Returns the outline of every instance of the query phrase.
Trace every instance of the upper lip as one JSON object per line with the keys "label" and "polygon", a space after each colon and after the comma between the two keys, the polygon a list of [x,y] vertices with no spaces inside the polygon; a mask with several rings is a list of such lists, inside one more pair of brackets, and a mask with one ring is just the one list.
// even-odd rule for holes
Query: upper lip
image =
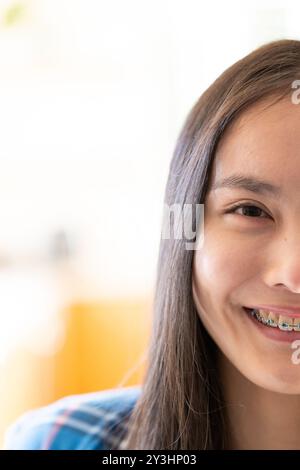
{"label": "upper lip", "polygon": [[274,312],[280,314],[293,317],[300,317],[300,307],[291,306],[275,305],[271,305],[262,304],[258,305],[253,305],[246,308],[258,309],[262,309]]}

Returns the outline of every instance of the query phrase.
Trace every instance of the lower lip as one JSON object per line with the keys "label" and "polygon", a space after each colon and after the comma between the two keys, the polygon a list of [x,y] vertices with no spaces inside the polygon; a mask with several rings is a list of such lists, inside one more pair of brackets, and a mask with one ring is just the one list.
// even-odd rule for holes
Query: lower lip
{"label": "lower lip", "polygon": [[247,311],[244,306],[243,309],[249,319],[252,323],[252,324],[256,326],[259,331],[267,337],[271,339],[283,342],[291,342],[295,340],[300,339],[300,330],[299,332],[295,331],[283,331],[278,328],[267,326],[262,323],[253,316],[251,315],[249,311]]}

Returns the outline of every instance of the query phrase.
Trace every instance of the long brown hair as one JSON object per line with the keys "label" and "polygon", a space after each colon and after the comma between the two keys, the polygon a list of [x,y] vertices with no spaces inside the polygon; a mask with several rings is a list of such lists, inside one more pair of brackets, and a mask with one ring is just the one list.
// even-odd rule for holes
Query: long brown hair
{"label": "long brown hair", "polygon": [[[153,324],[145,377],[141,389],[141,393],[130,418],[126,449],[186,450],[209,449],[226,449],[228,434],[224,404],[216,358],[217,347],[203,326],[195,307],[192,294],[192,263],[194,251],[185,249],[185,240],[161,238],[155,287]],[[247,107],[261,99],[274,96],[274,103],[291,93],[293,81],[300,78],[300,41],[287,39],[270,42],[258,48],[225,70],[200,97],[188,115],[178,138],[170,165],[164,200],[165,205],[204,203],[212,164],[217,144],[225,129]]]}

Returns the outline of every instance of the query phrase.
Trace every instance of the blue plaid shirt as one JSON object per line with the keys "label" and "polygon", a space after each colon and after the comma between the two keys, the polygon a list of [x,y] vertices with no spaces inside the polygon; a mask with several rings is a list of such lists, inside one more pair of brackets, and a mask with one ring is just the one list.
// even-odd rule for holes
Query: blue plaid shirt
{"label": "blue plaid shirt", "polygon": [[29,411],[20,416],[7,430],[5,434],[4,446],[5,450],[110,450],[121,449],[125,442],[128,420],[135,403],[141,392],[141,386],[134,386],[109,389],[97,392],[68,396],[58,400],[49,405]]}

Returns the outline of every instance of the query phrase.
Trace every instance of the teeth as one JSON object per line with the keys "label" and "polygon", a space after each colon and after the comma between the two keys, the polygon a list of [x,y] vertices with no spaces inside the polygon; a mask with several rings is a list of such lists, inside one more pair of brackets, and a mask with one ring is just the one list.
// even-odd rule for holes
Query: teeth
{"label": "teeth", "polygon": [[294,332],[295,331],[300,331],[300,318],[294,318],[293,325]]}
{"label": "teeth", "polygon": [[268,311],[261,309],[251,309],[251,315],[256,317],[258,321],[268,326],[278,328],[283,331],[300,331],[300,318],[294,318],[282,315],[278,315],[273,312]]}
{"label": "teeth", "polygon": [[260,315],[262,323],[265,324],[269,323],[268,322],[268,320],[269,312],[268,312],[264,310],[259,310]]}
{"label": "teeth", "polygon": [[276,315],[272,312],[270,312],[268,316],[268,319],[267,324],[272,327],[275,327],[275,329],[278,325],[278,319]]}
{"label": "teeth", "polygon": [[292,318],[280,315],[279,317],[278,328],[284,331],[292,331],[293,329],[293,320]]}

